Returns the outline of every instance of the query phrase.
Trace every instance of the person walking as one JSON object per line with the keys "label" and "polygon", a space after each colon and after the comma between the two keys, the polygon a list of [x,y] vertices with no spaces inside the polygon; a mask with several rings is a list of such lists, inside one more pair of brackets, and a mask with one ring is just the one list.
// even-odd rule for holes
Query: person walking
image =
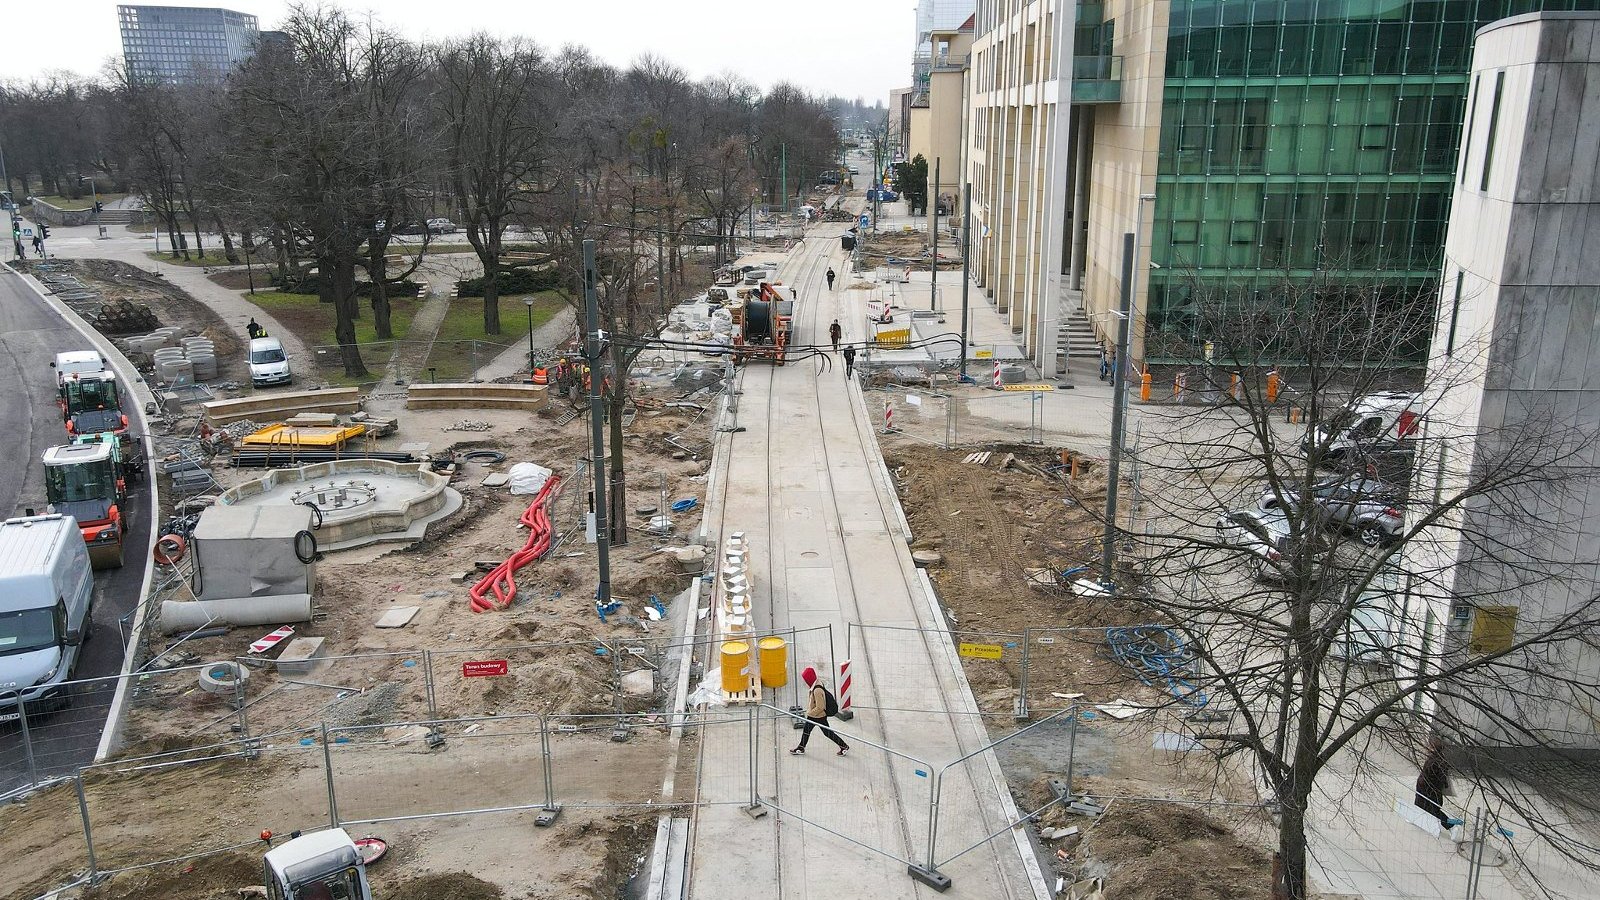
{"label": "person walking", "polygon": [[1428,741],[1428,752],[1415,785],[1415,806],[1438,819],[1442,827],[1449,828],[1456,822],[1442,810],[1442,802],[1449,785],[1449,766],[1444,757],[1442,743],[1436,735]]}
{"label": "person walking", "polygon": [[252,316],[246,326],[247,336],[252,340],[264,337],[266,333],[264,329]]}
{"label": "person walking", "polygon": [[34,235],[32,239],[32,245],[36,255],[42,258],[44,256],[43,239],[40,235]]}
{"label": "person walking", "polygon": [[839,348],[839,344],[842,336],[842,328],[839,321],[835,318],[829,327],[829,331],[832,347],[836,352]]}
{"label": "person walking", "polygon": [[836,276],[834,271],[831,267],[827,270],[825,275],[829,290],[833,290],[834,283]]}
{"label": "person walking", "polygon": [[829,727],[828,718],[838,712],[836,700],[818,680],[814,667],[806,667],[801,674],[802,680],[808,685],[808,702],[805,715],[806,719],[798,745],[789,752],[795,755],[803,755],[813,729],[820,726],[823,735],[835,743],[838,747],[837,755],[844,757],[850,746]]}
{"label": "person walking", "polygon": [[856,348],[852,345],[847,345],[842,352],[846,367],[846,374],[847,378],[853,376],[853,364],[856,354]]}

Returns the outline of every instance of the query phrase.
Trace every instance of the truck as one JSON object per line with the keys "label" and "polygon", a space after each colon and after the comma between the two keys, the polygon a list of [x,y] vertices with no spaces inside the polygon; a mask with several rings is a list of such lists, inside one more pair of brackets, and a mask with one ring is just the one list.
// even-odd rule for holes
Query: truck
{"label": "truck", "polygon": [[776,285],[762,281],[757,295],[734,302],[729,308],[732,319],[734,358],[736,364],[742,364],[751,359],[764,359],[780,366],[784,364],[790,335],[794,301],[783,298]]}
{"label": "truck", "polygon": [[65,683],[73,679],[82,644],[90,635],[94,583],[89,556],[75,520],[69,515],[49,514],[8,519],[0,524],[0,723],[20,718],[19,701],[31,711],[58,708],[68,701]]}
{"label": "truck", "polygon": [[128,471],[124,464],[121,445],[113,434],[81,436],[76,443],[48,448],[42,458],[49,512],[72,516],[77,523],[94,568],[121,568],[124,557],[124,544],[131,510],[127,502]]}
{"label": "truck", "polygon": [[[340,827],[301,835],[295,832],[289,840],[264,854],[263,865],[266,896],[270,900],[372,900],[372,894],[366,874],[366,864],[377,856],[366,852]],[[262,835],[270,840],[270,832]],[[363,844],[374,844],[370,839]]]}

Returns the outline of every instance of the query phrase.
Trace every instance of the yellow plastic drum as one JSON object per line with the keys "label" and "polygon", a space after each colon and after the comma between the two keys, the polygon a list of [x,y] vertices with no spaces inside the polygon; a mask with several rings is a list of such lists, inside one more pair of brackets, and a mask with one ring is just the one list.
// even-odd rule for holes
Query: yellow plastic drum
{"label": "yellow plastic drum", "polygon": [[780,637],[770,636],[758,640],[760,676],[762,685],[767,688],[776,688],[784,686],[787,682],[788,671],[787,664],[787,642]]}
{"label": "yellow plastic drum", "polygon": [[721,675],[722,689],[729,693],[743,692],[750,689],[750,679],[747,671],[750,661],[750,645],[744,641],[729,641],[723,643],[721,649]]}

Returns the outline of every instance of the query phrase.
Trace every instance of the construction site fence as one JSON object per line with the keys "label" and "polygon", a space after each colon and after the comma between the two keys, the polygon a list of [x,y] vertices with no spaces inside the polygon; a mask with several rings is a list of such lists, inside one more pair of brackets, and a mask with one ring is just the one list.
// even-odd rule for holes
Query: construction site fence
{"label": "construction site fence", "polygon": [[[93,763],[102,744],[102,730],[114,726],[120,747],[203,745],[234,739],[248,739],[328,722],[339,728],[345,723],[437,720],[462,717],[549,714],[557,708],[611,716],[645,714],[669,708],[676,693],[678,667],[716,656],[716,641],[710,638],[685,639],[671,634],[664,623],[659,633],[597,635],[583,640],[477,647],[428,648],[318,657],[307,673],[278,662],[247,656],[63,683],[48,699],[16,704],[0,694],[0,715],[16,718],[0,723],[0,803]],[[784,639],[788,650],[788,685],[797,684],[806,665],[825,672],[833,667],[831,625],[762,633]],[[115,695],[124,682],[125,701],[117,723],[108,725]],[[560,596],[519,593],[518,603],[560,602]],[[219,679],[232,686],[217,689]],[[634,602],[634,613],[647,608]]]}

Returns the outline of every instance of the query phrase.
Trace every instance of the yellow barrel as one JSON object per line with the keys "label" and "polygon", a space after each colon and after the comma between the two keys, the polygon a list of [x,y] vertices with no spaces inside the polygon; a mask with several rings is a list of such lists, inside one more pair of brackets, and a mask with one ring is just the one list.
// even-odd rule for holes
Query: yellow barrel
{"label": "yellow barrel", "polygon": [[760,676],[762,685],[767,688],[778,688],[786,685],[788,672],[787,663],[787,642],[780,637],[770,636],[758,640]]}
{"label": "yellow barrel", "polygon": [[747,671],[750,661],[750,645],[744,641],[726,641],[721,646],[721,671],[722,689],[729,693],[743,692],[750,688],[750,678]]}

